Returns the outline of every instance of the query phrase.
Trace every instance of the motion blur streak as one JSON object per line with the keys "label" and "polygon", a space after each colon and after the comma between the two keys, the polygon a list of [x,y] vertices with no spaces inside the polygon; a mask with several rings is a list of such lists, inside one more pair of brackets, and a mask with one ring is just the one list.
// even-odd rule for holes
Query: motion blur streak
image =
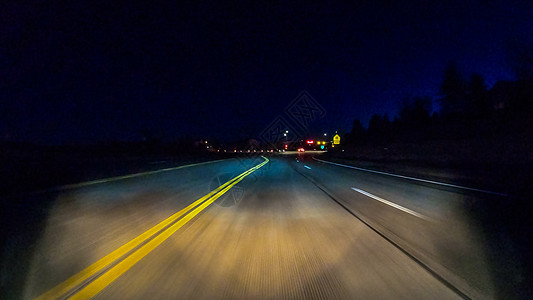
{"label": "motion blur streak", "polygon": [[[460,219],[451,215],[455,201],[441,201],[450,197],[449,192],[413,185],[406,181],[314,162],[307,153],[298,157],[301,163],[295,163],[296,156],[276,155],[267,158],[241,157],[219,163],[83,188],[52,196],[54,202],[46,215],[46,223],[35,244],[29,271],[25,274],[23,299],[33,299],[61,283],[160,223],[178,211],[186,209],[182,215],[100,270],[55,298],[139,299],[280,299],[426,298],[457,299],[461,296],[410,257],[356,218],[313,183],[308,177],[321,184],[350,209],[354,208],[407,241],[410,248],[418,249],[446,267],[458,257],[462,266],[476,271],[476,278],[480,277],[479,264],[472,264],[479,253],[460,249],[452,253],[441,250],[441,238],[453,250],[464,245],[472,248],[474,240],[468,234],[463,240]],[[351,190],[355,182],[359,188],[419,212],[438,222],[427,222]],[[194,207],[186,208],[225,182],[229,182]],[[469,279],[470,275],[458,270],[457,274]]]}
{"label": "motion blur streak", "polygon": [[[140,245],[155,234],[175,221],[189,211],[214,195],[214,197],[207,201],[208,205],[203,205],[190,213],[190,214],[167,230],[163,234],[173,228],[178,224],[181,224],[171,232],[174,232],[186,223],[193,217],[245,177],[264,165],[268,163],[268,159],[264,157],[265,161],[257,166],[252,168],[236,177],[230,180],[188,206],[174,214],[160,223],[140,235],[111,253],[65,281],[59,285],[40,296],[36,299],[55,299],[60,297],[103,269],[110,264]],[[140,174],[153,173],[153,172],[140,173]],[[152,249],[159,245],[155,244]],[[143,256],[149,252],[148,250]],[[141,256],[137,261],[143,257]],[[122,273],[127,270],[126,268]],[[146,246],[140,249],[144,249]],[[159,171],[167,170],[165,169]]]}
{"label": "motion blur streak", "polygon": [[126,258],[110,270],[87,285],[79,292],[71,297],[70,299],[88,299],[93,297],[110,284],[134,265],[145,256],[167,239],[179,229],[198,214],[235,185],[247,176],[263,166],[269,161],[266,157],[264,162],[242,174],[233,180],[224,188],[212,197],[169,228],[157,236],[131,255]]}

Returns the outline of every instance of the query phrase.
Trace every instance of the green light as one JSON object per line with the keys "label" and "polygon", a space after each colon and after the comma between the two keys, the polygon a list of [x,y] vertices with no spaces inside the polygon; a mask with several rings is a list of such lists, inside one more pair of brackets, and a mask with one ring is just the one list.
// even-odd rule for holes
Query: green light
{"label": "green light", "polygon": [[321,149],[324,149],[324,145],[321,145]]}

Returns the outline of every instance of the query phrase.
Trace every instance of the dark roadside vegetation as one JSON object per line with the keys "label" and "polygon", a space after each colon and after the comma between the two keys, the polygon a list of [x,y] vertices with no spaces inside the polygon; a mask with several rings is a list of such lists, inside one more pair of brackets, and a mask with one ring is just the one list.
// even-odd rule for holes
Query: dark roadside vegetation
{"label": "dark roadside vegetation", "polygon": [[533,296],[533,252],[529,242],[533,239],[533,222],[531,218],[533,194],[533,100],[533,74],[522,74],[517,81],[499,81],[489,90],[485,84],[483,76],[476,74],[467,79],[463,78],[455,64],[451,63],[445,72],[441,86],[440,111],[432,113],[432,98],[423,96],[405,99],[399,113],[392,120],[386,115],[374,115],[371,119],[368,128],[364,128],[359,120],[354,121],[352,131],[344,136],[345,143],[343,149],[327,153],[325,157],[338,162],[410,176],[451,183],[507,194],[503,197],[487,195],[485,202],[465,203],[473,217],[481,223],[489,243],[488,250],[495,262],[494,274],[503,298],[511,295],[526,299]]}

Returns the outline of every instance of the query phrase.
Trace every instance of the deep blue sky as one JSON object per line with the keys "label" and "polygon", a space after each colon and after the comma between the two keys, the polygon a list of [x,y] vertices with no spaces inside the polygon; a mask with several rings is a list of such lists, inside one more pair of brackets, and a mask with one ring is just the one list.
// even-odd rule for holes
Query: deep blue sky
{"label": "deep blue sky", "polygon": [[86,142],[115,139],[135,140],[148,133],[170,139],[184,136],[232,138],[255,137],[301,90],[307,90],[327,111],[325,118],[314,125],[322,130],[349,131],[354,117],[367,122],[373,113],[395,115],[404,96],[425,95],[436,97],[444,68],[450,60],[455,60],[466,76],[475,71],[484,74],[490,87],[497,80],[514,78],[507,57],[509,44],[530,42],[533,35],[533,5],[528,1],[438,1],[364,1],[349,6],[327,2],[312,4],[304,2],[237,4],[222,3],[169,5],[152,2],[142,6],[128,2],[124,4],[73,1],[68,3],[48,1],[30,2],[0,3],[0,133],[3,139],[24,140],[47,143]]}

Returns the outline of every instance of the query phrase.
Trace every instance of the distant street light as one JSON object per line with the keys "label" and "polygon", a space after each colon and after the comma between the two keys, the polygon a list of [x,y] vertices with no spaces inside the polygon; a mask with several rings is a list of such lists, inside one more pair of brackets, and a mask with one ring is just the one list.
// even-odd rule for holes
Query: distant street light
{"label": "distant street light", "polygon": [[327,133],[324,133],[324,136],[327,136]]}

